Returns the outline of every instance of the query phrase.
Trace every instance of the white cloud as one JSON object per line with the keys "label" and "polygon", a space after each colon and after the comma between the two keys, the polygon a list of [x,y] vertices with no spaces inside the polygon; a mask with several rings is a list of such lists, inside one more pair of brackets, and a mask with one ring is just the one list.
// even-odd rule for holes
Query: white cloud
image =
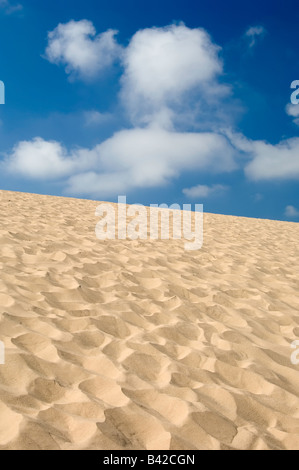
{"label": "white cloud", "polygon": [[214,185],[210,186],[206,185],[199,185],[192,187],[183,189],[183,194],[184,194],[191,199],[200,198],[205,198],[218,194],[218,195],[228,190],[228,187],[223,185]]}
{"label": "white cloud", "polygon": [[289,218],[299,218],[299,210],[294,207],[295,206],[290,205],[286,207],[285,212],[285,216]]}
{"label": "white cloud", "polygon": [[46,49],[46,57],[51,63],[64,65],[67,73],[74,77],[79,77],[85,79],[95,76],[111,65],[120,56],[121,48],[115,38],[117,31],[113,30],[109,30],[103,33],[97,35],[93,23],[87,20],[75,21],[73,20],[65,24],[60,24],[52,31],[48,33],[48,45]]}
{"label": "white cloud", "polygon": [[250,27],[246,32],[245,35],[249,40],[249,48],[253,48],[256,45],[258,38],[263,38],[266,34],[267,33],[266,29],[262,26],[252,26],[254,27]]}
{"label": "white cloud", "polygon": [[216,173],[230,171],[235,168],[234,157],[234,151],[225,137],[221,135],[210,133],[188,133],[170,132],[162,129],[150,128],[144,129],[136,128],[118,132],[102,143],[91,149],[81,148],[75,149],[70,152],[59,143],[54,141],[50,142],[39,138],[18,143],[7,157],[2,166],[8,172],[15,175],[33,179],[59,179],[64,178],[67,186],[67,193],[98,196],[105,195],[110,196],[125,190],[129,191],[138,188],[163,186],[183,172],[194,170]]}
{"label": "white cloud", "polygon": [[254,159],[246,166],[245,171],[246,175],[251,179],[256,180],[270,180],[299,179],[299,138],[293,138],[281,142],[277,145],[273,145],[262,141],[256,141],[251,143],[252,149],[250,153]]}
{"label": "white cloud", "polygon": [[[172,129],[175,121],[183,122],[192,119],[189,105],[192,97],[193,114],[195,109],[203,108],[202,104],[217,106],[220,100],[231,92],[230,87],[219,82],[218,77],[224,71],[219,55],[220,47],[214,44],[206,31],[198,28],[192,29],[182,24],[169,26],[162,28],[147,28],[134,34],[127,47],[121,47],[115,40],[115,31],[109,31],[97,35],[93,24],[85,19],[58,25],[49,35],[45,56],[51,63],[64,64],[67,72],[73,77],[84,79],[93,76],[110,65],[115,59],[119,58],[124,71],[121,80],[121,98],[126,111],[133,125],[155,124],[159,127]],[[203,118],[203,109],[200,109],[202,118],[206,123],[208,112]],[[218,107],[217,113],[221,109],[223,114],[223,107]]]}
{"label": "white cloud", "polygon": [[225,137],[211,133],[188,133],[170,132],[162,129],[150,128],[145,129],[137,128],[119,132],[98,146],[94,150],[98,156],[97,165],[92,173],[75,175],[68,182],[67,191],[74,194],[111,195],[121,191],[147,187],[155,187],[164,185],[184,172],[195,170],[216,173],[230,171],[235,168],[234,157],[234,151]]}
{"label": "white cloud", "polygon": [[264,141],[253,141],[240,134],[233,133],[232,131],[227,131],[226,134],[233,146],[243,154],[247,161],[245,165],[245,173],[248,178],[255,181],[262,180],[294,180],[299,179],[299,138],[292,138],[282,141],[275,145],[269,143]]}
{"label": "white cloud", "polygon": [[182,103],[185,94],[197,88],[205,94],[228,91],[225,87],[215,87],[215,80],[222,71],[222,64],[218,55],[220,48],[213,43],[205,30],[201,29],[191,29],[182,24],[159,28],[145,29],[137,32],[132,38],[123,55],[124,74],[122,78],[122,99],[134,122],[151,122],[156,121],[161,122],[161,116],[168,126],[172,119],[171,114],[171,107]]}
{"label": "white cloud", "polygon": [[67,151],[60,143],[53,141],[46,141],[41,138],[36,138],[31,141],[21,141],[15,146],[2,165],[3,169],[12,174],[34,179],[55,179],[64,177],[72,173],[77,170],[83,170],[94,163],[94,156],[92,152],[82,149],[78,149],[70,154]]}
{"label": "white cloud", "polygon": [[124,172],[104,173],[98,173],[94,171],[88,172],[72,176],[67,182],[65,193],[75,195],[88,195],[94,197],[106,197],[119,195],[133,188],[132,185],[127,181],[128,174]]}

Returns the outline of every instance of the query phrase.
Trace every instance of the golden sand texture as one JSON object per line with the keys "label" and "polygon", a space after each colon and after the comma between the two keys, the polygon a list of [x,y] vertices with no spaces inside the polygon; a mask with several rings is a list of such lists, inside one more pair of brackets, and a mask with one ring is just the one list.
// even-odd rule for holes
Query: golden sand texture
{"label": "golden sand texture", "polygon": [[98,202],[0,191],[0,198],[0,309],[0,338],[6,345],[6,364],[0,366],[0,449],[178,449],[299,449],[299,367],[291,363],[291,343],[299,338],[299,261],[298,252],[299,224],[205,214],[204,245],[200,251],[185,251],[183,241],[99,241],[95,235],[95,212]]}

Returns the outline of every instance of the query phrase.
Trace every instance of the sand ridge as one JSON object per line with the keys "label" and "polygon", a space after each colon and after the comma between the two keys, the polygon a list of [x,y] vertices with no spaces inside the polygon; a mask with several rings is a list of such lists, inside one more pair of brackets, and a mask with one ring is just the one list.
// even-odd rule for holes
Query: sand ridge
{"label": "sand ridge", "polygon": [[0,191],[0,340],[5,343],[6,363],[0,366],[0,449],[243,449],[299,449],[299,368],[291,363],[291,343],[299,337],[299,275],[298,250],[299,224],[204,214],[204,247],[198,251],[185,251],[182,240],[134,241],[129,240],[101,241],[95,237],[95,212],[98,202]]}

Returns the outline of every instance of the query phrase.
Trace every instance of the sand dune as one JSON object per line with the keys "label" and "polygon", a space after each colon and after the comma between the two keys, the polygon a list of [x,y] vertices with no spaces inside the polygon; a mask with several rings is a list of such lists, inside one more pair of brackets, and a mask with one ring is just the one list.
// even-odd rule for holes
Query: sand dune
{"label": "sand dune", "polygon": [[299,338],[299,224],[204,214],[204,247],[198,251],[185,251],[183,240],[138,241],[99,241],[95,235],[95,212],[98,202],[0,191],[0,340],[5,343],[6,363],[0,366],[0,449],[270,449],[299,449],[299,367],[291,363],[291,343]]}

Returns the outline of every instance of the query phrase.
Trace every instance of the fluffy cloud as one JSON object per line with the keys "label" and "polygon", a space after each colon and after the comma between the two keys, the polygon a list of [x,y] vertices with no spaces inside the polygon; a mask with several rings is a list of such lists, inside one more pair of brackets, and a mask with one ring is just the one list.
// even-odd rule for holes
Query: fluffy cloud
{"label": "fluffy cloud", "polygon": [[183,189],[183,194],[191,199],[200,198],[206,198],[214,195],[224,193],[222,192],[227,191],[228,187],[223,185],[214,185],[210,186],[206,185],[199,185],[192,187]]}
{"label": "fluffy cloud", "polygon": [[92,22],[86,20],[76,21],[73,20],[65,24],[60,24],[52,31],[48,33],[48,45],[46,49],[46,57],[50,62],[58,65],[61,64],[65,66],[66,73],[85,79],[96,75],[111,65],[120,56],[121,48],[115,38],[117,31],[113,30],[109,30],[103,33],[97,35]]}
{"label": "fluffy cloud", "polygon": [[227,131],[226,134],[233,146],[244,155],[247,161],[245,165],[245,173],[249,179],[257,181],[262,180],[294,180],[299,179],[299,138],[293,138],[282,141],[275,145],[262,141],[253,141],[248,139],[242,135]]}
{"label": "fluffy cloud", "polygon": [[299,152],[299,138],[293,138],[281,142],[275,146],[268,143],[261,141],[252,142],[251,146],[252,146],[251,154],[253,158],[251,162],[246,166],[245,173],[250,179],[257,180],[270,180],[299,179],[299,160],[298,156]]}
{"label": "fluffy cloud", "polygon": [[245,37],[249,39],[249,48],[253,48],[256,44],[258,39],[261,38],[263,38],[266,34],[266,29],[262,26],[253,26],[248,29],[245,34]]}
{"label": "fluffy cloud", "polygon": [[222,64],[218,55],[220,48],[213,43],[205,30],[201,29],[190,29],[183,24],[173,25],[163,28],[154,28],[138,31],[132,38],[124,52],[123,63],[125,70],[122,79],[122,98],[133,119],[152,120],[158,116],[159,120],[162,113],[166,121],[172,118],[169,108],[180,103],[186,93],[196,88],[207,94],[215,91],[215,79],[222,71]]}
{"label": "fluffy cloud", "polygon": [[285,212],[285,216],[289,218],[299,218],[299,210],[294,207],[295,206],[290,205],[286,207]]}
{"label": "fluffy cloud", "polygon": [[88,150],[78,149],[70,154],[67,151],[60,143],[53,141],[46,141],[41,138],[36,138],[31,141],[24,141],[20,142],[15,146],[2,165],[4,169],[10,173],[33,179],[55,179],[64,177],[76,171],[82,170],[94,164],[95,158],[94,154]]}
{"label": "fluffy cloud", "polygon": [[47,142],[40,138],[29,141],[21,142],[15,147],[5,163],[6,169],[11,173],[34,179],[52,179],[67,178],[67,192],[73,194],[84,194],[96,196],[109,196],[122,191],[148,187],[155,187],[167,184],[172,179],[178,177],[182,172],[196,170],[215,173],[230,171],[235,167],[234,158],[234,151],[225,137],[221,135],[210,133],[187,133],[171,132],[161,129],[143,129],[139,128],[118,132],[109,139],[91,149],[76,149],[69,153],[59,142]]}
{"label": "fluffy cloud", "polygon": [[[192,29],[182,24],[158,28],[148,28],[137,32],[131,39],[126,49],[117,44],[114,30],[98,34],[90,21],[80,20],[58,25],[48,36],[48,45],[44,56],[52,63],[65,65],[66,71],[74,78],[86,79],[97,74],[109,66],[118,57],[124,70],[121,80],[121,98],[126,111],[133,125],[155,124],[160,127],[172,129],[175,121],[190,122],[192,115],[189,104],[193,98],[192,109],[201,108],[203,103],[209,108],[211,104],[219,104],[219,99],[230,94],[230,87],[219,83],[218,77],[222,72],[222,62],[219,57],[220,47],[214,44],[206,31],[198,28]],[[203,118],[203,110],[201,109],[202,120],[207,120],[207,113]],[[193,105],[196,98],[196,106]]]}

